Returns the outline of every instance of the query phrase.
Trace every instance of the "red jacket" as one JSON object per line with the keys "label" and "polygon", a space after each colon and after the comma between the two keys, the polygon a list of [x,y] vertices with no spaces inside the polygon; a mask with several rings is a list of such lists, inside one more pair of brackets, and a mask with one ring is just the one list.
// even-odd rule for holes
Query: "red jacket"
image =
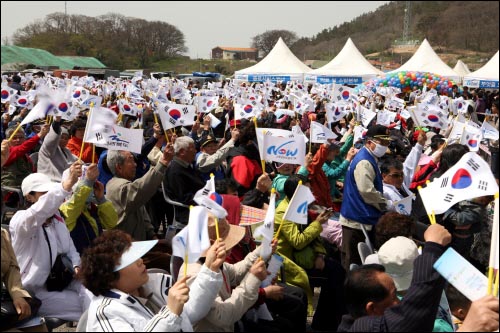
{"label": "red jacket", "polygon": [[313,194],[316,199],[317,204],[325,207],[329,207],[333,208],[333,202],[330,193],[330,185],[327,177],[322,167],[326,160],[329,150],[323,143],[319,149],[316,153],[311,164],[308,167],[310,186],[311,190]]}
{"label": "red jacket", "polygon": [[[81,146],[83,142],[83,140],[73,136],[74,137],[71,137],[66,146],[75,156],[79,157],[80,155]],[[83,153],[81,158],[83,162],[88,163],[97,163],[97,160],[98,156],[94,156],[94,161],[92,161],[92,145],[89,143],[85,143]]]}
{"label": "red jacket", "polygon": [[32,137],[28,139],[18,146],[10,147],[9,154],[9,156],[7,160],[4,165],[6,167],[10,165],[16,161],[19,158],[24,156],[36,147],[40,139],[40,138],[37,134]]}

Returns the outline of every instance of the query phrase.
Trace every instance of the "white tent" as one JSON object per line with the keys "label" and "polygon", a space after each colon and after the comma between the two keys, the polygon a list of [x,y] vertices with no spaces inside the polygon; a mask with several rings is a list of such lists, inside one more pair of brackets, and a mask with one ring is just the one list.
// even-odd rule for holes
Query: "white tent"
{"label": "white tent", "polygon": [[453,69],[456,73],[463,77],[464,76],[470,73],[471,73],[467,65],[460,60],[458,60],[458,61],[454,68]]}
{"label": "white tent", "polygon": [[324,66],[314,70],[305,75],[306,82],[330,83],[349,84],[358,84],[383,73],[368,62],[364,56],[360,52],[350,38],[348,38],[347,42],[337,56]]}
{"label": "white tent", "polygon": [[476,71],[469,74],[464,77],[463,84],[464,86],[468,86],[474,88],[482,88],[499,89],[499,50],[497,53],[482,67]]}
{"label": "white tent", "polygon": [[439,57],[432,48],[426,38],[424,40],[418,49],[410,59],[404,64],[399,68],[395,70],[390,72],[391,73],[403,71],[414,71],[427,72],[437,74],[454,80],[458,80],[460,76]]}
{"label": "white tent", "polygon": [[280,38],[274,47],[265,58],[255,65],[235,72],[235,79],[240,80],[249,81],[249,82],[270,80],[275,82],[278,81],[303,80],[305,72],[306,73],[312,70],[296,57],[290,50],[281,38]]}

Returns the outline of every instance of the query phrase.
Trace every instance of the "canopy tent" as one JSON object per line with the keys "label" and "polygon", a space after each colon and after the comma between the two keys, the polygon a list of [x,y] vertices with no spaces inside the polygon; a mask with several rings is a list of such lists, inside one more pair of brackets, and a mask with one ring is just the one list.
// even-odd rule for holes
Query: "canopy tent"
{"label": "canopy tent", "polygon": [[304,74],[312,70],[307,66],[294,55],[286,45],[281,37],[267,56],[255,65],[235,72],[235,79],[253,82],[270,80],[274,82],[279,81],[303,80]]}
{"label": "canopy tent", "polygon": [[310,72],[305,75],[305,80],[308,82],[328,83],[351,84],[358,84],[383,73],[368,62],[364,56],[360,52],[350,38],[348,38],[347,42],[337,56],[324,66]]}
{"label": "canopy tent", "polygon": [[399,68],[390,72],[391,73],[399,72],[404,71],[416,71],[433,73],[458,81],[460,77],[454,70],[445,63],[442,60],[435,52],[432,48],[426,38],[424,40],[418,49],[410,59],[404,64]]}
{"label": "canopy tent", "polygon": [[482,88],[499,89],[499,50],[483,67],[482,67],[476,71],[464,76],[463,85],[474,88]]}
{"label": "canopy tent", "polygon": [[460,60],[458,60],[458,61],[454,68],[453,69],[455,72],[461,76],[464,76],[470,73],[471,73],[467,65]]}
{"label": "canopy tent", "polygon": [[459,76],[460,74],[460,78],[459,82],[461,83],[463,79],[464,76],[470,73],[470,71],[467,65],[460,60],[458,60],[457,63],[453,69]]}

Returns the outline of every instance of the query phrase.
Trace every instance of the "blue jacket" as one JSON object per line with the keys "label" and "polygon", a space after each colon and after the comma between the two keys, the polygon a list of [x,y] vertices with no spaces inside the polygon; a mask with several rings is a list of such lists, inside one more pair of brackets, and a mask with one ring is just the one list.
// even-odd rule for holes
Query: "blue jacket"
{"label": "blue jacket", "polygon": [[368,160],[375,171],[376,175],[374,186],[377,191],[383,194],[383,186],[382,177],[376,160],[368,151],[366,147],[363,147],[356,155],[352,161],[348,169],[345,177],[344,190],[344,195],[341,210],[341,215],[346,218],[364,224],[375,225],[382,214],[382,212],[371,205],[365,203],[359,192],[354,176],[354,171],[358,163],[362,160]]}

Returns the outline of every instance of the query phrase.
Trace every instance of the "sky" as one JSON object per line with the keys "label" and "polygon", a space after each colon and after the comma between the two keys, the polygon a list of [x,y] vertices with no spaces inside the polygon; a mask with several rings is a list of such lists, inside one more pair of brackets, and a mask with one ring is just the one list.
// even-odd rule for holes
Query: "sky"
{"label": "sky", "polygon": [[151,21],[163,21],[175,26],[183,33],[188,50],[187,55],[193,58],[209,59],[211,50],[217,46],[236,47],[251,47],[251,38],[267,31],[276,29],[294,31],[299,37],[312,37],[326,28],[334,27],[376,9],[390,1],[292,1],[287,2],[275,1],[161,1],[122,1],[118,2],[94,1],[1,1],[1,35],[2,45],[5,37],[11,38],[16,30],[38,20],[42,20],[49,14],[56,12],[65,12],[65,2],[67,14],[76,14],[95,17],[109,13],[117,13],[129,17],[139,18]]}

